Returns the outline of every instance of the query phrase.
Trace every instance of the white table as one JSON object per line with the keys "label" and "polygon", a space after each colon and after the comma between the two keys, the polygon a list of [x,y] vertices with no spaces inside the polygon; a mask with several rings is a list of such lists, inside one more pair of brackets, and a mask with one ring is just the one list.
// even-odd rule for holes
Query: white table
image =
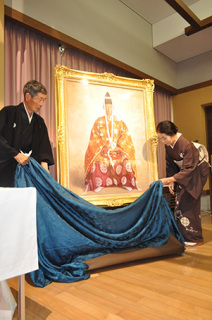
{"label": "white table", "polygon": [[[24,320],[25,318],[25,274],[38,269],[37,235],[36,222],[36,188],[0,188],[0,281],[2,281],[17,276],[19,277],[18,302],[18,309],[19,319]],[[0,294],[4,296],[4,292],[0,292]]]}

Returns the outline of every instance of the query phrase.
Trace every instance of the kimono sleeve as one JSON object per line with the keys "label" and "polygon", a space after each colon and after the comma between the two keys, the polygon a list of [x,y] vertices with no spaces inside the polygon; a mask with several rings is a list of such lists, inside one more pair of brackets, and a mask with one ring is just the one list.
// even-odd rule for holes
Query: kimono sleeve
{"label": "kimono sleeve", "polygon": [[[7,161],[15,157],[19,152],[20,151],[11,146],[8,140],[11,136],[12,138],[13,130],[13,124],[8,117],[8,108],[4,107],[0,112],[0,163]],[[8,139],[6,138],[7,136],[8,138]]]}
{"label": "kimono sleeve", "polygon": [[170,156],[166,150],[166,173],[167,177],[169,177],[173,176],[177,173],[179,172],[179,168]]}
{"label": "kimono sleeve", "polygon": [[183,153],[183,163],[181,168],[179,172],[174,175],[174,177],[180,185],[181,185],[186,188],[188,187],[192,180],[193,175],[195,174],[195,170],[197,169],[199,161],[199,154],[197,149],[190,143],[185,147],[185,149]]}
{"label": "kimono sleeve", "polygon": [[44,120],[39,116],[34,114],[35,118],[35,122],[33,134],[32,151],[32,157],[37,161],[40,163],[43,162],[47,162],[49,166],[54,164],[54,162],[51,145],[49,138],[48,132]]}
{"label": "kimono sleeve", "polygon": [[47,128],[44,122],[43,135],[43,137],[41,141],[40,148],[39,156],[40,160],[39,162],[47,162],[49,166],[54,164],[53,153],[52,155],[52,150],[49,137]]}

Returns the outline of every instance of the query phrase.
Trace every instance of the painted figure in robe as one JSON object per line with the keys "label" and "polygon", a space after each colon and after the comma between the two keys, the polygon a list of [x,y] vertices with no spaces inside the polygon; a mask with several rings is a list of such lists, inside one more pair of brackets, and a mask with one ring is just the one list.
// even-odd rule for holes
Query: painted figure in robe
{"label": "painted figure in robe", "polygon": [[98,192],[106,187],[121,187],[130,191],[137,188],[136,173],[136,167],[135,150],[131,136],[126,124],[114,114],[114,106],[109,92],[106,92],[103,107],[104,111],[104,115],[98,118],[93,125],[87,150],[85,156],[85,181],[86,191],[93,191]]}

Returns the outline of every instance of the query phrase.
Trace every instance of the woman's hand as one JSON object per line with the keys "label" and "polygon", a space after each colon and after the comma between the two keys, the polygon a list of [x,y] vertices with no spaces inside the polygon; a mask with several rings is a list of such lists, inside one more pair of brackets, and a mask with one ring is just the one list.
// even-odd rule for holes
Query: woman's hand
{"label": "woman's hand", "polygon": [[163,185],[168,185],[170,183],[170,179],[168,178],[161,178],[160,181],[161,181]]}
{"label": "woman's hand", "polygon": [[173,177],[166,177],[168,178],[163,178],[159,180],[161,181],[163,185],[168,185],[169,191],[170,193],[174,195],[174,182],[176,182],[175,178]]}
{"label": "woman's hand", "polygon": [[169,191],[173,196],[174,194],[174,182],[170,182],[168,186],[169,187]]}

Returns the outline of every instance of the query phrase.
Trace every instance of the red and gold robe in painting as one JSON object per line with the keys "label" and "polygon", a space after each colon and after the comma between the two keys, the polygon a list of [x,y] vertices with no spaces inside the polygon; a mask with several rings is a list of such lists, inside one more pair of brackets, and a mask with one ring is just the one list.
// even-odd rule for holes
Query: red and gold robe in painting
{"label": "red and gold robe in painting", "polygon": [[106,187],[123,187],[131,189],[137,189],[136,176],[135,149],[128,129],[123,120],[117,120],[117,116],[113,116],[111,120],[106,120],[105,115],[96,120],[92,128],[89,142],[85,157],[85,184],[88,191],[92,191],[99,187],[103,188]]}

